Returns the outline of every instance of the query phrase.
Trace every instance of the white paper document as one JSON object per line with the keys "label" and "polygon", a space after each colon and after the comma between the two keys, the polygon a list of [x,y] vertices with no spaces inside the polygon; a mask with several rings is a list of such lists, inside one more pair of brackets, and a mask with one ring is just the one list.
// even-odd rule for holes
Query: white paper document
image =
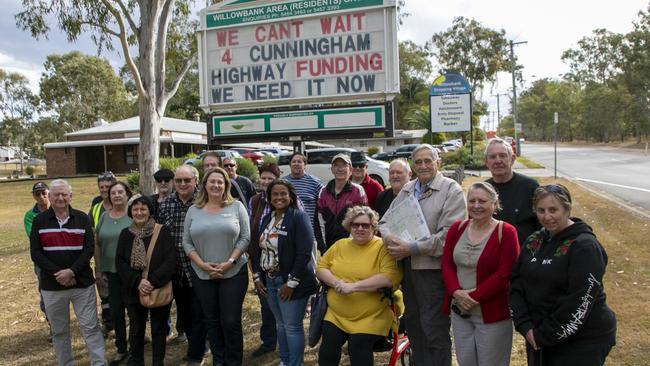
{"label": "white paper document", "polygon": [[409,195],[406,199],[401,202],[390,209],[381,220],[386,223],[390,233],[405,241],[409,241],[418,240],[430,236],[430,233],[424,215],[418,202],[413,195]]}

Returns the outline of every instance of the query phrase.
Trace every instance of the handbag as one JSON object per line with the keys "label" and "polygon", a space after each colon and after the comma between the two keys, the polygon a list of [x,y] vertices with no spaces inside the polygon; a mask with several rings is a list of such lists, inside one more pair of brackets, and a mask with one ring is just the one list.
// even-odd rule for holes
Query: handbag
{"label": "handbag", "polygon": [[[169,280],[166,284],[159,288],[153,289],[150,294],[144,296],[141,292],[139,295],[140,304],[147,308],[155,308],[164,306],[170,304],[173,297],[172,284]],[[147,261],[145,269],[143,273],[142,278],[146,280],[148,276],[151,258],[153,250],[156,245],[159,233],[162,226],[159,224],[155,224],[151,240],[147,252],[146,257]]]}
{"label": "handbag", "polygon": [[309,347],[315,347],[318,343],[321,337],[322,331],[322,324],[328,307],[327,300],[327,286],[322,282],[318,291],[311,299],[310,303],[311,307],[310,322],[309,326],[308,343]]}

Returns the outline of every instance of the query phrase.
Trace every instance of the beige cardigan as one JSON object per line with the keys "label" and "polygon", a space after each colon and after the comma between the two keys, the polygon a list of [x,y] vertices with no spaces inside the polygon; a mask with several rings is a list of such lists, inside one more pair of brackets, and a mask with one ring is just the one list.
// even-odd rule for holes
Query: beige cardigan
{"label": "beige cardigan", "polygon": [[[419,201],[422,211],[427,221],[430,236],[411,243],[411,269],[440,269],[445,237],[450,226],[456,221],[464,219],[466,215],[466,201],[461,187],[457,182],[444,176],[439,171],[424,192],[428,189],[434,190],[431,195]],[[415,185],[417,180],[412,180],[405,185],[391,204],[388,211],[409,196],[415,194]],[[379,224],[379,229],[383,237],[391,234],[382,218]]]}

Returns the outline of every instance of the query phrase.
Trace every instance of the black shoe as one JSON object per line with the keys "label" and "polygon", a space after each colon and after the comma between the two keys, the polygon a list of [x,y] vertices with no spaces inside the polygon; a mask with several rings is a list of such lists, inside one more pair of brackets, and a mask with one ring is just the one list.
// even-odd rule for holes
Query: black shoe
{"label": "black shoe", "polygon": [[273,352],[276,351],[272,348],[261,346],[260,347],[253,351],[252,353],[252,357],[259,357],[267,353]]}
{"label": "black shoe", "polygon": [[122,362],[127,360],[128,356],[128,354],[126,353],[117,353],[115,357],[110,361],[109,366],[116,366],[121,364]]}

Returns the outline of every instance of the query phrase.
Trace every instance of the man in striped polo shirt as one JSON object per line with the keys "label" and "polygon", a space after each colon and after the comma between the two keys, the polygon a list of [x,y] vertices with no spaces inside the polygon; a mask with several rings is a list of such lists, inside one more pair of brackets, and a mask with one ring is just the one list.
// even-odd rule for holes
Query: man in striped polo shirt
{"label": "man in striped polo shirt", "polygon": [[70,338],[70,319],[69,308],[72,304],[93,365],[106,365],[104,340],[98,318],[94,284],[95,280],[89,263],[94,251],[94,239],[91,224],[86,214],[70,206],[72,195],[71,187],[66,181],[58,179],[53,181],[50,185],[49,199],[51,204],[50,208],[37,216],[33,221],[30,239],[30,251],[33,262],[41,269],[40,288],[43,296],[46,312],[51,324],[55,354],[59,365],[72,365],[74,361]]}
{"label": "man in striped polo shirt", "polygon": [[320,191],[324,186],[322,182],[317,178],[305,173],[307,162],[306,156],[299,152],[294,152],[290,158],[290,169],[291,173],[283,178],[294,185],[296,193],[302,202],[303,203],[305,212],[309,215],[310,221],[313,224],[316,211],[316,204]]}

